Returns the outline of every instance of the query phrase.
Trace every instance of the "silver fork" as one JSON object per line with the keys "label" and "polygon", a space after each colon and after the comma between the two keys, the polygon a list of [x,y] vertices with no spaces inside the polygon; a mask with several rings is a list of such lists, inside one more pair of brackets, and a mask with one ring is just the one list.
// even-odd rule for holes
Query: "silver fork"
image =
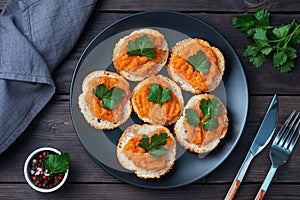
{"label": "silver fork", "polygon": [[272,164],[272,165],[260,189],[255,198],[255,200],[259,200],[263,199],[266,192],[270,183],[271,183],[273,177],[278,168],[279,167],[285,164],[288,160],[294,148],[299,137],[299,131],[300,131],[298,127],[300,122],[299,113],[299,112],[295,115],[296,111],[294,110],[287,119],[284,124],[279,131],[272,144],[271,149],[269,154]]}

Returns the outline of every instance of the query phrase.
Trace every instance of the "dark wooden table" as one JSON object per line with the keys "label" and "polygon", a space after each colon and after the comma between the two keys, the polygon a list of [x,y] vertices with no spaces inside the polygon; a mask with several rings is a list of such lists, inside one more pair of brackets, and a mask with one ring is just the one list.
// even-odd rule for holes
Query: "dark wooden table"
{"label": "dark wooden table", "polygon": [[[159,199],[223,199],[245,156],[257,131],[266,109],[274,93],[279,95],[279,109],[278,128],[282,125],[283,121],[294,108],[300,111],[300,58],[296,59],[296,66],[292,73],[286,74],[281,74],[272,66],[270,57],[261,69],[255,69],[242,54],[245,47],[251,41],[231,25],[231,21],[233,17],[241,15],[244,11],[252,12],[261,7],[268,9],[271,13],[271,22],[275,24],[289,23],[294,17],[300,23],[300,0],[227,0],[174,0],[164,1],[158,0],[146,1],[116,0],[99,0],[97,5],[83,33],[75,47],[58,68],[54,71],[53,75],[57,88],[55,96],[34,120],[28,128],[5,152],[0,155],[0,200],[15,199]],[[192,184],[175,189],[159,190],[141,188],[127,184],[110,175],[97,165],[88,155],[77,137],[72,124],[69,107],[69,90],[73,71],[80,56],[87,44],[101,31],[113,22],[131,14],[146,10],[169,10],[183,12],[199,18],[217,29],[230,43],[240,58],[246,74],[249,90],[249,111],[245,128],[238,144],[225,162],[210,175]],[[71,158],[71,167],[70,176],[63,188],[56,192],[49,194],[43,194],[33,191],[26,182],[23,175],[23,163],[30,152],[41,146],[52,146],[70,154]],[[300,176],[299,172],[300,160],[300,144],[298,144],[289,162],[278,170],[264,199],[300,199]],[[261,184],[271,164],[268,155],[269,145],[252,163],[237,194],[236,199],[253,199]],[[0,0],[0,11],[4,6],[7,0]]]}

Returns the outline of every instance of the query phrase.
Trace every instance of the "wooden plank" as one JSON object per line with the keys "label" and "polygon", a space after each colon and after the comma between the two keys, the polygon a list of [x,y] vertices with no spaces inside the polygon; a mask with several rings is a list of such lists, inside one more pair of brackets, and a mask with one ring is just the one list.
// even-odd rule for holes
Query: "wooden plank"
{"label": "wooden plank", "polygon": [[[27,184],[12,184],[8,183],[0,184],[0,199],[10,200],[21,199],[45,199],[49,200],[54,199],[96,199],[106,200],[116,199],[121,200],[134,199],[132,200],[145,199],[153,200],[162,199],[168,200],[181,199],[188,199],[192,200],[205,199],[222,199],[224,198],[229,187],[229,185],[194,184],[189,186],[173,189],[157,190],[134,187],[126,184],[97,184],[93,183],[85,184],[75,184],[67,182],[60,190],[47,194],[46,195],[38,192],[34,192]],[[284,199],[287,200],[298,199],[300,195],[300,184],[273,184],[268,190],[264,199],[280,200]],[[256,184],[247,185],[243,184],[239,189],[236,195],[236,199],[245,200],[251,200],[255,197],[260,185]],[[289,193],[285,193],[287,188]],[[116,192],[110,192],[112,191],[118,191]]]}
{"label": "wooden plank", "polygon": [[[206,22],[219,31],[229,42],[235,50],[241,61],[246,74],[248,83],[255,83],[253,84],[249,84],[249,93],[255,95],[259,94],[268,95],[275,93],[278,93],[290,95],[300,94],[300,87],[290,87],[290,85],[297,85],[300,78],[300,59],[297,57],[295,64],[295,68],[292,73],[284,74],[280,74],[272,65],[272,58],[268,58],[265,64],[262,68],[258,69],[251,65],[246,57],[242,56],[246,45],[250,44],[251,40],[234,28],[231,22],[232,18],[239,15],[233,14],[200,14],[192,13],[191,15],[196,17]],[[94,13],[91,18],[84,32],[73,50],[63,63],[54,71],[53,75],[57,88],[57,93],[61,93],[65,94],[69,93],[70,84],[73,71],[80,56],[84,49],[93,38],[106,27],[110,24],[128,15],[129,14],[105,13]],[[273,24],[277,24],[289,23],[292,18],[300,19],[300,15],[273,14],[272,17]],[[209,42],[214,45],[213,41]],[[225,67],[230,68],[230,65]]]}
{"label": "wooden plank", "polygon": [[[79,141],[73,128],[69,112],[69,101],[58,101],[54,100],[46,106],[29,127],[0,157],[0,172],[1,182],[24,182],[24,180],[22,168],[26,158],[34,149],[43,146],[52,146],[65,152],[69,152],[71,157],[71,174],[69,178],[69,182],[88,182],[103,183],[110,182],[117,183],[121,182],[100,168],[88,155]],[[227,160],[213,173],[199,182],[204,183],[226,183],[231,182],[242,162],[250,146],[271,99],[271,96],[261,97],[254,96],[250,98],[250,110],[253,112],[249,112],[247,123],[242,136],[237,146]],[[274,180],[281,183],[288,182],[300,182],[300,177],[290,172],[297,172],[300,164],[300,149],[296,148],[292,158],[285,167],[278,171],[278,176],[275,176]],[[262,181],[270,165],[267,149],[256,159],[245,178],[246,182],[253,182]],[[279,112],[278,127],[280,127],[285,118],[293,108],[300,110],[300,96],[294,97],[279,96]]]}
{"label": "wooden plank", "polygon": [[172,10],[177,11],[200,12],[235,12],[254,11],[262,7],[272,11],[273,12],[299,12],[299,1],[295,0],[284,1],[284,0],[275,1],[257,0],[259,1],[249,0],[230,0],[226,1],[220,0],[216,0],[212,1],[208,0],[184,0],[186,1],[176,0],[162,1],[158,0],[146,1],[130,1],[126,2],[119,0],[112,0],[108,1],[99,1],[97,5],[96,10],[103,11],[111,11],[126,12],[131,11],[154,10]]}
{"label": "wooden plank", "polygon": [[[184,0],[186,1],[176,0],[162,1],[158,0],[146,1],[130,1],[112,0],[108,1],[102,0],[98,0],[98,2],[95,10],[100,12],[105,11],[130,12],[134,11],[151,10],[172,10],[177,11],[200,12],[243,12],[248,11],[250,12],[262,7],[269,10],[273,12],[298,12],[299,4],[299,0],[291,0],[287,1],[281,0],[275,1],[257,0],[259,1],[249,0],[246,1],[242,0],[230,0],[226,1],[220,0],[216,0],[212,1],[208,0]],[[2,10],[7,0],[0,0],[0,10]]]}

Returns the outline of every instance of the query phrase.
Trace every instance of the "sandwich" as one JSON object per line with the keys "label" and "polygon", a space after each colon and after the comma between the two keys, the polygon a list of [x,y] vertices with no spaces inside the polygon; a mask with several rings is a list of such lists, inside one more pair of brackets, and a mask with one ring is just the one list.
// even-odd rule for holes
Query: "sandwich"
{"label": "sandwich", "polygon": [[211,151],[216,148],[220,141],[220,139],[224,138],[227,132],[228,127],[228,123],[227,110],[226,108],[219,98],[211,94],[199,94],[201,95],[196,95],[190,98],[185,107],[183,114],[180,118],[176,123],[174,127],[175,136],[180,145],[191,152],[200,154],[207,153]]}
{"label": "sandwich", "polygon": [[130,116],[132,109],[130,99],[131,93],[129,83],[121,76],[119,74],[102,70],[92,72],[85,77],[82,84],[82,92],[79,96],[78,101],[79,107],[84,117],[89,124],[97,129],[113,129],[119,126],[124,123]]}
{"label": "sandwich", "polygon": [[148,178],[159,178],[169,172],[173,165],[175,161],[176,153],[176,142],[174,137],[166,127],[159,125],[150,125],[146,124],[142,125],[135,124],[127,128],[123,133],[119,140],[117,148],[117,158],[122,167],[129,170],[133,171],[138,177],[147,179]]}
{"label": "sandwich", "polygon": [[189,38],[178,42],[172,49],[171,56],[168,65],[168,71],[169,75],[174,81],[178,83],[183,90],[188,91],[194,94],[199,94],[203,92],[210,92],[216,89],[220,83],[225,69],[225,61],[224,57],[222,53],[218,48],[210,46],[208,42],[201,39],[195,38]]}
{"label": "sandwich", "polygon": [[138,116],[142,121],[147,122],[152,124],[169,125],[174,123],[178,120],[182,113],[184,105],[184,102],[181,91],[178,85],[170,79],[161,75],[156,76],[152,76],[148,78],[137,84],[137,86],[133,89],[131,101],[132,103],[133,109]]}
{"label": "sandwich", "polygon": [[115,45],[113,52],[113,63],[115,68],[117,72],[127,79],[133,81],[140,81],[152,75],[156,75],[160,71],[167,61],[169,55],[167,42],[163,34],[156,30],[148,28],[143,28],[132,32],[128,35],[120,39]]}

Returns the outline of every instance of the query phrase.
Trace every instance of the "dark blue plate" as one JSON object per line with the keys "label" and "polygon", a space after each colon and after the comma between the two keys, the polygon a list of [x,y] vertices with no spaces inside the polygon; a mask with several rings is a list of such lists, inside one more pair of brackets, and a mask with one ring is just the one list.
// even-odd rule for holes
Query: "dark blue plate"
{"label": "dark blue plate", "polygon": [[[82,144],[88,153],[101,167],[114,176],[126,182],[137,186],[149,188],[173,188],[189,184],[204,177],[213,171],[225,160],[235,147],[242,133],[246,120],[248,109],[248,88],[243,68],[238,57],[233,49],[222,35],[209,25],[197,18],[182,13],[165,11],[154,11],[150,12],[144,12],[128,16],[112,24],[96,36],[87,47],[79,60],[73,75],[72,83],[70,91],[70,106],[73,124],[77,134]],[[133,173],[123,169],[118,162],[116,155],[116,147],[119,138],[123,131],[129,126],[135,123],[143,124],[133,113],[131,117],[125,124],[118,128],[110,131],[103,131],[95,129],[88,124],[81,113],[78,104],[78,96],[82,91],[81,87],[84,77],[91,72],[97,70],[101,70],[115,71],[112,62],[112,54],[115,43],[120,39],[134,30],[146,27],[154,28],[164,34],[170,49],[180,40],[190,37],[197,37],[208,41],[212,46],[216,46],[223,52],[226,63],[226,67],[222,83],[213,93],[219,97],[227,107],[230,124],[226,137],[222,139],[217,148],[207,155],[203,156],[188,152],[178,145],[177,152],[177,158],[171,171],[167,174],[159,179],[140,179]],[[191,95],[187,92],[183,92],[185,103]],[[167,76],[165,68],[159,73]],[[130,82],[132,89],[136,83]],[[170,130],[173,131],[173,127],[169,126]]]}

